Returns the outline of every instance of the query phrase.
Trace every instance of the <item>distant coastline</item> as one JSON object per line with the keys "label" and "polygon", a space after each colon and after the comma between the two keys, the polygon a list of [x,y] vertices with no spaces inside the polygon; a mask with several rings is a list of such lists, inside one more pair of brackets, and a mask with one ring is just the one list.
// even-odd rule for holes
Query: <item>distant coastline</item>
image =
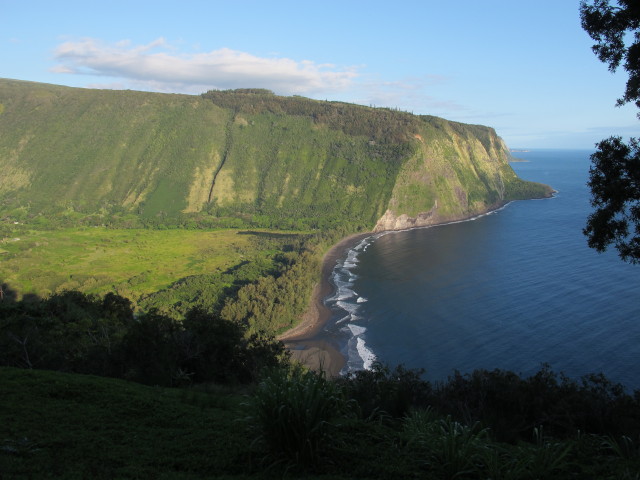
{"label": "distant coastline", "polygon": [[[479,368],[503,368],[526,375],[535,374],[543,361],[574,379],[593,372],[602,372],[611,380],[636,389],[640,383],[631,366],[637,364],[640,329],[637,318],[640,287],[628,265],[621,262],[614,252],[599,254],[589,249],[581,232],[584,220],[591,208],[586,187],[591,152],[585,149],[541,149],[522,154],[530,163],[512,164],[519,177],[552,185],[558,193],[551,201],[515,202],[501,212],[476,221],[403,234],[385,234],[374,240],[372,236],[350,252],[344,268],[343,256],[334,271],[341,292],[325,300],[334,312],[328,325],[319,333],[318,338],[334,339],[348,358],[349,370],[362,368],[366,348],[382,362],[391,366],[402,364],[408,368],[426,368],[429,381],[445,381],[455,368],[463,374]],[[361,297],[369,301],[361,305],[355,302]],[[610,309],[613,297],[617,308]]]}
{"label": "distant coastline", "polygon": [[[508,161],[511,163],[520,163],[529,162],[529,160],[513,157]],[[528,149],[509,149],[510,153],[527,153],[531,151]]]}
{"label": "distant coastline", "polygon": [[[474,219],[504,208],[511,201],[501,201],[487,207],[485,211],[474,215],[463,215],[459,218],[439,219],[426,217],[421,220],[430,220],[435,222],[418,222],[420,214],[415,218],[410,218],[403,214],[389,225],[384,224],[379,231],[380,221],[373,231],[349,235],[331,247],[325,254],[322,259],[320,280],[314,287],[307,310],[303,315],[299,324],[277,337],[291,353],[292,358],[315,370],[322,370],[333,376],[337,376],[346,364],[347,359],[336,347],[317,335],[330,320],[333,312],[323,302],[334,292],[336,287],[331,281],[331,276],[338,260],[365,238],[384,232],[410,230],[466,221]],[[556,191],[550,188],[543,196],[530,198],[551,198]],[[526,161],[518,158],[510,161]],[[396,220],[405,217],[401,223]]]}

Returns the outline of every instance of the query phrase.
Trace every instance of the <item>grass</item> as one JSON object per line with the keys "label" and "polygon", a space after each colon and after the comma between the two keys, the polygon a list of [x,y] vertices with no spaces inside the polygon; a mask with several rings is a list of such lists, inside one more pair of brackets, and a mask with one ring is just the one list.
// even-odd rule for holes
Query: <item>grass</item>
{"label": "grass", "polygon": [[0,367],[0,477],[15,479],[46,478],[116,478],[123,479],[146,478],[173,479],[242,478],[365,479],[409,478],[440,479],[446,478],[545,479],[594,478],[612,480],[637,479],[640,466],[636,440],[581,434],[559,441],[546,436],[539,426],[530,442],[504,443],[493,440],[491,429],[464,425],[429,409],[411,411],[405,418],[385,417],[370,421],[357,416],[357,408],[346,415],[343,395],[337,386],[306,373],[265,377],[265,383],[240,390],[207,384],[187,389],[149,387],[125,381],[91,376]]}
{"label": "grass", "polygon": [[[116,290],[131,297],[151,293],[167,287],[172,283],[186,276],[225,271],[241,263],[244,259],[257,253],[254,234],[239,234],[239,230],[218,230],[212,231],[190,230],[111,229],[103,228],[76,228],[51,231],[32,230],[21,233],[19,237],[5,239],[0,245],[3,251],[0,267],[0,281],[21,294],[31,293],[44,295],[65,289],[81,290],[88,293],[103,293]],[[263,256],[269,252],[262,249]]]}
{"label": "grass", "polygon": [[239,409],[240,395],[186,393],[180,390],[153,388],[116,380],[87,376],[1,368],[0,373],[0,474],[3,478],[174,478],[189,479],[214,478],[221,474],[235,478],[239,470],[247,470],[249,458],[248,439],[238,427],[238,419],[243,416]]}

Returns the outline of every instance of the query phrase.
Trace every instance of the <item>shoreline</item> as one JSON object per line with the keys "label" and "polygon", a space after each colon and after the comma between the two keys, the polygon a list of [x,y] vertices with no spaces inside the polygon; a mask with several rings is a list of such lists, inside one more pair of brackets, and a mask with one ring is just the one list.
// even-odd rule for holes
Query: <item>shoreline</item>
{"label": "shoreline", "polygon": [[[382,233],[373,231],[369,232],[353,234],[345,237],[329,249],[324,255],[321,262],[321,279],[313,288],[309,306],[303,315],[300,323],[294,327],[279,335],[276,339],[283,342],[285,347],[290,353],[292,359],[315,371],[323,371],[328,377],[337,377],[347,362],[347,358],[333,345],[326,341],[315,339],[316,334],[326,325],[331,318],[332,311],[324,304],[324,299],[333,294],[335,287],[330,281],[332,272],[339,258],[365,238]],[[467,221],[495,212],[507,206],[510,202],[506,202],[478,215],[421,226],[413,226],[403,229],[391,230],[387,232],[399,232],[432,227]]]}
{"label": "shoreline", "polygon": [[[332,311],[324,304],[324,299],[333,294],[335,287],[331,282],[331,274],[339,258],[365,238],[384,232],[371,231],[364,233],[358,233],[347,236],[331,247],[324,255],[321,262],[321,280],[314,286],[311,296],[309,306],[303,315],[300,323],[294,327],[279,335],[276,339],[283,342],[286,348],[291,354],[291,358],[316,371],[322,371],[329,376],[336,377],[347,363],[345,356],[331,344],[324,340],[315,339],[316,334],[326,325],[331,318]],[[506,207],[515,200],[493,206],[483,213],[454,220],[443,221],[428,225],[418,226],[412,226],[404,229],[390,230],[386,232],[399,232],[427,228],[468,221],[496,212]],[[555,190],[550,195],[541,199],[553,198]]]}
{"label": "shoreline", "polygon": [[337,376],[346,364],[346,359],[343,354],[327,341],[313,340],[315,336],[327,323],[331,318],[332,311],[324,304],[324,299],[331,295],[335,288],[331,281],[331,274],[339,258],[365,238],[372,236],[376,232],[366,232],[349,235],[332,246],[324,255],[321,261],[321,276],[320,280],[313,289],[309,306],[303,315],[300,323],[276,338],[284,343],[294,359],[314,370],[321,370],[330,376]]}

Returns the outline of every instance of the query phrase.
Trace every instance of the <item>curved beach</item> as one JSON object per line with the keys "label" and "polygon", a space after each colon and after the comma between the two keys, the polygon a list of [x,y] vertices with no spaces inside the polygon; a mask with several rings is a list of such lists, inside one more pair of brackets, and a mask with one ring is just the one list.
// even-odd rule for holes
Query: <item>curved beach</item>
{"label": "curved beach", "polygon": [[[317,371],[321,370],[331,376],[337,376],[346,364],[346,358],[335,346],[325,340],[319,340],[316,336],[331,318],[332,311],[324,304],[324,299],[328,297],[334,293],[335,287],[331,281],[331,274],[338,260],[364,239],[378,233],[372,232],[353,234],[344,238],[328,250],[323,257],[322,264],[321,281],[314,287],[311,297],[309,306],[302,318],[301,323],[280,335],[278,339],[282,341],[287,349],[291,352],[292,358],[312,369]],[[392,229],[397,231],[420,229],[472,220],[504,208],[509,202],[494,205],[484,212],[474,215],[451,219],[427,225],[417,226],[412,226],[402,229]]]}
{"label": "curved beach", "polygon": [[322,370],[330,376],[337,376],[346,363],[344,356],[332,345],[325,341],[314,340],[315,336],[331,318],[331,311],[324,303],[324,299],[332,294],[335,288],[331,282],[331,274],[339,258],[365,238],[372,236],[372,232],[349,235],[331,247],[325,254],[322,260],[321,277],[320,282],[314,287],[308,309],[303,316],[300,324],[277,337],[292,354],[292,358],[315,370]]}

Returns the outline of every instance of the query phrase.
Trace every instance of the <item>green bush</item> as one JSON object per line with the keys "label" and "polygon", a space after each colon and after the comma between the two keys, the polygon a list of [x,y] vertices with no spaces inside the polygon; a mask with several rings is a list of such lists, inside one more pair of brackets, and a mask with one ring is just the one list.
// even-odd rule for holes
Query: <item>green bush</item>
{"label": "green bush", "polygon": [[469,475],[480,475],[483,468],[483,454],[489,443],[488,430],[481,427],[479,423],[468,426],[454,420],[449,416],[437,419],[431,410],[413,411],[403,420],[404,433],[407,437],[409,447],[415,450],[415,455],[425,468],[437,474],[438,478],[451,479]]}
{"label": "green bush", "polygon": [[349,405],[339,387],[324,376],[298,366],[287,369],[275,369],[268,372],[258,386],[251,400],[251,416],[249,420],[257,430],[257,440],[263,444],[273,459],[299,465],[317,464],[324,443],[328,441],[332,430],[337,425],[337,421],[348,413]]}
{"label": "green bush", "polygon": [[390,416],[394,418],[400,418],[407,414],[411,408],[419,406],[426,406],[431,394],[431,385],[420,378],[424,370],[405,369],[401,364],[392,370],[386,365],[376,362],[370,370],[363,370],[350,373],[347,377],[336,380],[343,386],[349,398],[354,400],[358,404],[362,417],[371,419],[383,416]]}
{"label": "green bush", "polygon": [[640,395],[631,396],[625,392],[623,386],[611,382],[602,375],[587,375],[579,382],[552,371],[548,365],[544,365],[535,375],[523,378],[512,372],[498,369],[491,371],[480,369],[465,375],[456,372],[447,382],[437,385],[430,400],[436,410],[467,422],[481,421],[490,426],[498,439],[510,442],[528,439],[533,429],[543,425],[551,435],[561,438],[573,436],[578,431],[595,434],[620,434],[627,432],[633,435],[640,433]]}

